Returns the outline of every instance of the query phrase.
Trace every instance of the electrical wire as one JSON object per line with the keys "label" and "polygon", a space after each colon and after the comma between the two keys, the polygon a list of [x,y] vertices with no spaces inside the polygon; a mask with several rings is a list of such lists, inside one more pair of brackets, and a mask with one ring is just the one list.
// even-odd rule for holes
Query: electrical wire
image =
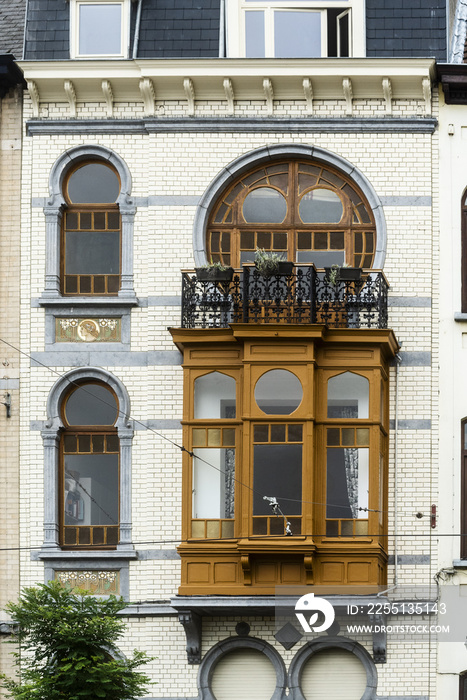
{"label": "electrical wire", "polygon": [[[38,364],[60,378],[66,380],[70,386],[75,386],[110,408],[114,409],[116,407],[104,399],[95,395],[86,389],[86,385],[69,379],[65,374],[61,373],[25,352],[16,347],[1,337],[0,341],[14,350],[27,358],[32,362]],[[171,444],[178,449],[197,459],[222,474],[225,474],[224,470],[214,465],[203,458],[154,429],[148,426],[143,422],[126,414],[118,408],[117,411],[120,415],[140,426]],[[300,499],[293,499],[279,496],[279,500],[297,503],[337,508],[344,508],[348,509],[348,506],[340,504],[325,503]],[[240,486],[247,489],[253,493],[264,499],[266,495],[246,484],[233,476],[233,481]],[[358,511],[384,513],[389,512],[379,510],[359,507]]]}

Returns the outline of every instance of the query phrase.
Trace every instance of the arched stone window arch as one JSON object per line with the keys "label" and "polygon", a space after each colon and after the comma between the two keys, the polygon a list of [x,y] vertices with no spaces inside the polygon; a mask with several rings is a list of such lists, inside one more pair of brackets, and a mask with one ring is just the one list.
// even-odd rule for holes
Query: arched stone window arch
{"label": "arched stone window arch", "polygon": [[193,239],[196,265],[206,264],[211,258],[236,267],[252,259],[256,247],[274,250],[297,262],[314,262],[318,268],[336,263],[378,268],[383,268],[386,249],[386,227],[381,203],[371,184],[361,172],[342,157],[318,147],[291,144],[263,147],[240,157],[227,166],[212,182],[202,197],[195,217]]}
{"label": "arched stone window arch", "polygon": [[[121,157],[106,147],[94,145],[83,145],[64,152],[57,160],[52,168],[49,179],[49,196],[44,207],[44,212],[46,219],[46,264],[45,287],[43,298],[44,306],[48,300],[60,298],[64,287],[62,278],[61,257],[63,253],[61,241],[62,235],[63,215],[70,203],[66,195],[66,183],[69,173],[77,169],[84,163],[105,165],[117,175],[120,185],[120,189],[114,205],[118,210],[121,220],[121,245],[120,278],[117,295],[120,303],[125,300],[134,300],[135,296],[133,282],[133,226],[136,207],[131,196],[131,177],[128,167]],[[107,217],[102,225],[100,222],[97,226],[103,226],[110,231],[113,225]],[[114,279],[111,283],[111,291],[116,283]],[[87,297],[87,302],[92,304],[92,297]],[[100,287],[93,294],[98,295]]]}
{"label": "arched stone window arch", "polygon": [[223,660],[228,660],[228,654],[242,651],[251,651],[252,655],[262,654],[272,666],[271,672],[275,672],[276,680],[271,685],[272,694],[268,700],[284,700],[286,697],[287,675],[284,663],[281,657],[275,649],[265,641],[251,637],[232,637],[219,642],[208,651],[200,665],[198,676],[199,700],[218,700],[212,689],[213,679],[217,664]]}
{"label": "arched stone window arch", "polygon": [[120,500],[118,549],[131,548],[131,447],[134,430],[130,420],[130,402],[128,393],[122,382],[109,372],[100,368],[87,367],[73,370],[60,377],[50,391],[47,403],[47,420],[41,433],[44,445],[44,548],[61,547],[60,530],[59,466],[60,452],[60,439],[67,426],[64,418],[64,403],[68,398],[73,387],[81,387],[89,384],[101,386],[115,396],[118,411],[113,426],[119,441],[120,455],[119,486]]}
{"label": "arched stone window arch", "polygon": [[[357,642],[351,640],[343,637],[333,636],[321,637],[308,643],[298,651],[292,660],[289,669],[289,696],[290,700],[309,700],[305,696],[302,690],[302,675],[307,664],[313,656],[322,652],[328,652],[334,650],[346,651],[354,655],[361,664],[366,676],[366,687],[358,700],[375,700],[377,688],[377,672],[376,667],[371,657],[364,647]],[[336,673],[341,673],[341,669],[336,666]]]}

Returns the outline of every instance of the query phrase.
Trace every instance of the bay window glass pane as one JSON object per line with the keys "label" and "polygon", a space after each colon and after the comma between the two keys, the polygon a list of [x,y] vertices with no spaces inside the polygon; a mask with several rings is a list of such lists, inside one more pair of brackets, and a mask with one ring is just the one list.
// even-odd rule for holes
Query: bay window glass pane
{"label": "bay window glass pane", "polygon": [[69,425],[84,425],[88,426],[95,425],[113,425],[117,418],[118,413],[116,400],[112,392],[103,386],[96,384],[85,384],[71,393],[66,402],[65,413],[67,421]]}
{"label": "bay window glass pane", "polygon": [[118,55],[122,54],[121,37],[122,7],[121,3],[87,3],[79,5],[79,55]]}
{"label": "bay window glass pane", "polygon": [[327,467],[326,518],[353,519],[366,519],[368,516],[367,512],[359,510],[359,508],[368,508],[369,498],[369,448],[327,448]]}
{"label": "bay window glass pane", "polygon": [[194,384],[194,419],[201,419],[235,418],[236,414],[236,383],[234,378],[228,376],[218,372],[214,372],[197,378]]}
{"label": "bay window glass pane", "polygon": [[65,262],[67,274],[113,274],[118,275],[120,271],[120,232],[85,232],[66,232],[66,243]]}
{"label": "bay window glass pane", "polygon": [[64,455],[64,491],[65,525],[93,526],[98,525],[118,525],[118,487],[119,479],[118,454],[90,454],[88,455]]}
{"label": "bay window glass pane", "polygon": [[245,14],[245,27],[246,57],[249,58],[263,58],[265,55],[265,41],[264,18],[264,11],[247,11]]}
{"label": "bay window glass pane", "polygon": [[207,449],[197,448],[193,460],[193,508],[192,517],[196,519],[210,519],[234,518],[235,468],[235,450],[231,448]]}
{"label": "bay window glass pane", "polygon": [[327,418],[352,418],[367,419],[369,416],[369,382],[367,378],[350,372],[344,372],[344,373],[330,378],[328,381],[327,404]]}
{"label": "bay window glass pane", "polygon": [[300,380],[291,372],[287,370],[275,369],[264,373],[258,380],[255,387],[255,400],[258,406],[264,413],[272,415],[289,415],[298,408],[302,400],[303,394],[302,386]]}
{"label": "bay window glass pane", "polygon": [[286,58],[299,57],[308,58],[321,56],[321,13],[306,11],[302,12],[294,11],[274,11],[274,45],[275,49],[274,53],[276,58]]}
{"label": "bay window glass pane", "polygon": [[[268,501],[263,500],[263,496],[276,497],[285,516],[294,515],[301,515],[302,483],[302,445],[292,444],[254,445],[254,474],[253,515],[271,515],[272,511]],[[290,501],[281,499],[294,499]]]}

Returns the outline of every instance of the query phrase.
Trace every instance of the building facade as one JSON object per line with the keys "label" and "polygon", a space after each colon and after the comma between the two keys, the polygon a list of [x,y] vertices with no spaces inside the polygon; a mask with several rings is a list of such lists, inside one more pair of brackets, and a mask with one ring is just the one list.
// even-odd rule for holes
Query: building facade
{"label": "building facade", "polygon": [[[435,517],[438,490],[439,224],[436,60],[447,60],[445,4],[377,3],[348,0],[330,3],[197,3],[54,1],[28,3],[22,68],[28,88],[24,101],[21,196],[21,367],[20,556],[21,586],[55,578],[100,594],[117,593],[131,601],[122,654],[137,646],[155,657],[149,669],[154,682],[147,698],[366,698],[430,700],[436,696],[436,645],[431,634],[397,636],[382,629],[408,619],[403,601],[424,601],[415,618],[425,624],[432,620],[433,577],[439,569]],[[294,613],[295,601],[311,590],[333,602],[338,618],[328,631],[305,632]],[[256,248],[276,253],[294,264],[285,275],[260,273],[254,266]],[[220,282],[193,271],[212,262],[235,268],[231,280]],[[375,626],[358,632],[347,629],[352,604]],[[347,266],[360,269],[360,278],[346,280]]]}

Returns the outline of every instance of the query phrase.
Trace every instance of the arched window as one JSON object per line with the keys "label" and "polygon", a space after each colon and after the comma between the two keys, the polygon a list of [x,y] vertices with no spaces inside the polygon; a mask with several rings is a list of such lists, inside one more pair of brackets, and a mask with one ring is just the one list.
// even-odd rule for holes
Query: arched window
{"label": "arched window", "polygon": [[201,662],[198,677],[199,696],[201,700],[247,700],[254,698],[260,700],[284,700],[286,696],[286,680],[287,676],[283,660],[275,649],[264,640],[249,637],[232,637],[222,640],[208,651]]}
{"label": "arched window", "polygon": [[128,393],[120,380],[108,371],[95,367],[73,369],[59,378],[51,390],[47,402],[47,419],[41,432],[44,444],[44,549],[50,551],[61,546],[74,549],[107,548],[132,549],[131,516],[131,454],[133,427],[129,420],[130,404]]}
{"label": "arched window", "polygon": [[46,242],[47,249],[46,260],[45,289],[40,303],[47,308],[50,300],[55,300],[61,296],[88,296],[90,305],[96,297],[107,297],[118,296],[118,304],[134,304],[136,299],[133,284],[133,227],[136,208],[131,195],[131,175],[124,161],[111,150],[102,146],[83,145],[64,152],[56,161],[51,171],[49,181],[49,196],[44,207],[47,231]]}
{"label": "arched window", "polygon": [[101,161],[80,162],[68,172],[63,184],[63,193],[67,206],[63,219],[62,240],[62,290],[65,295],[116,295],[120,287],[121,257],[121,219],[118,205],[116,203],[120,193],[120,182],[116,169]]}
{"label": "arched window", "polygon": [[377,681],[377,674],[374,662],[364,647],[352,640],[342,637],[330,637],[317,638],[300,648],[292,660],[289,669],[289,682],[292,693],[293,700],[372,700],[376,699]]}
{"label": "arched window", "polygon": [[61,519],[60,528],[62,545],[66,547],[117,546],[119,539],[119,439],[115,425],[119,411],[118,402],[114,393],[105,385],[92,382],[73,387],[62,402],[62,418],[65,428],[61,435],[60,445]]}
{"label": "arched window", "polygon": [[266,164],[238,177],[220,196],[211,211],[206,230],[206,259],[237,267],[244,263],[253,261],[256,248],[274,251],[297,263],[313,263],[319,268],[336,264],[368,268],[373,265],[376,249],[376,224],[371,207],[359,187],[346,175],[338,169],[319,161],[285,160]]}

